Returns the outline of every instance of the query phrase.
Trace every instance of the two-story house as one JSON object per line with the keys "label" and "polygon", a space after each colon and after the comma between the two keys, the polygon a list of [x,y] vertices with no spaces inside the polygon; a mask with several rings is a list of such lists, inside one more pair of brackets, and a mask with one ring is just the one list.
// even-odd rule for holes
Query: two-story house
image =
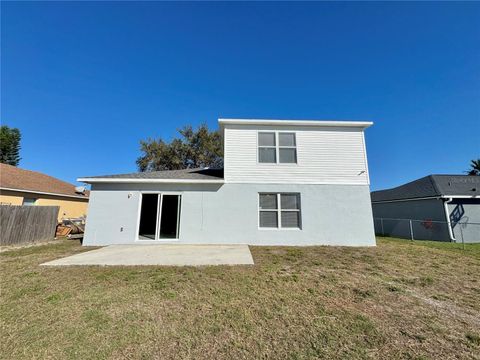
{"label": "two-story house", "polygon": [[96,245],[173,242],[178,243],[274,245],[326,245],[371,246],[375,245],[364,131],[372,122],[257,120],[219,119],[224,145],[224,169],[192,169],[100,176],[77,179],[92,185],[91,189],[84,245]]}

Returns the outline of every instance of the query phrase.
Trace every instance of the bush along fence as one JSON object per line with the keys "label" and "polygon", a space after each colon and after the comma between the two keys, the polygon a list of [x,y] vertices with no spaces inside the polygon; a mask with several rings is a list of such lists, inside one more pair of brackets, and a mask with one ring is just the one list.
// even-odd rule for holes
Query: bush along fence
{"label": "bush along fence", "polygon": [[0,245],[19,245],[52,240],[54,238],[59,208],[58,206],[20,206],[0,205]]}
{"label": "bush along fence", "polygon": [[374,218],[375,235],[412,239],[410,240],[420,240],[453,241],[459,243],[480,243],[480,223],[469,222],[465,219],[455,222],[449,223],[445,221],[439,221],[427,219],[422,220],[414,219],[382,218]]}

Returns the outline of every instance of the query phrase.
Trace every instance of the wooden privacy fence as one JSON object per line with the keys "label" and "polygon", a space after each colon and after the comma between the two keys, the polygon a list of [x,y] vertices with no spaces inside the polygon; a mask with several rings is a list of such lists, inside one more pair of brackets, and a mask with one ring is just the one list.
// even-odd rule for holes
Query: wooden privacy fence
{"label": "wooden privacy fence", "polygon": [[0,205],[0,245],[18,245],[51,240],[54,238],[59,208],[58,206],[20,206]]}

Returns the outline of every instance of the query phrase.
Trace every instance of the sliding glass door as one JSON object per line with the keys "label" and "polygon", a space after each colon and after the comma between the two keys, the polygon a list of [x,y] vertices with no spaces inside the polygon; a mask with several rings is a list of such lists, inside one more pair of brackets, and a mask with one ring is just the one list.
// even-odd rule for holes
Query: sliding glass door
{"label": "sliding glass door", "polygon": [[146,240],[155,240],[157,231],[158,207],[158,203],[160,198],[159,194],[142,194],[141,203],[141,208],[139,230],[139,239]]}
{"label": "sliding glass door", "polygon": [[139,240],[150,240],[173,239],[178,239],[179,234],[181,199],[181,195],[175,194],[160,194],[144,193],[141,197],[140,219],[138,236]]}

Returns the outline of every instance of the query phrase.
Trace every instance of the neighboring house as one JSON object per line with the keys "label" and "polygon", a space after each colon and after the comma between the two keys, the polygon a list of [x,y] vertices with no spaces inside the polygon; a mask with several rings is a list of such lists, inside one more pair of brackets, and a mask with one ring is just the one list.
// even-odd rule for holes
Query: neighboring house
{"label": "neighboring house", "polygon": [[[412,230],[415,239],[425,239],[458,242],[480,242],[480,176],[456,175],[430,175],[395,188],[379,191],[374,191],[371,195],[373,212],[375,220],[375,228],[377,233],[410,238]],[[411,229],[409,219],[413,219]],[[394,219],[408,219],[406,220],[392,220]]]}
{"label": "neighboring house", "polygon": [[321,245],[374,246],[375,241],[369,191],[369,179],[363,130],[373,123],[367,122],[252,120],[219,119],[224,145],[224,169],[195,169],[151,172],[81,178],[77,180],[92,184],[84,245],[139,244],[159,242],[226,244],[237,243],[256,245]]}
{"label": "neighboring house", "polygon": [[60,206],[58,220],[63,218],[78,217],[86,215],[88,202],[88,191],[77,192],[75,186],[71,184],[41,173],[33,171],[21,169],[7,164],[0,164],[0,204],[5,205],[27,205]]}

